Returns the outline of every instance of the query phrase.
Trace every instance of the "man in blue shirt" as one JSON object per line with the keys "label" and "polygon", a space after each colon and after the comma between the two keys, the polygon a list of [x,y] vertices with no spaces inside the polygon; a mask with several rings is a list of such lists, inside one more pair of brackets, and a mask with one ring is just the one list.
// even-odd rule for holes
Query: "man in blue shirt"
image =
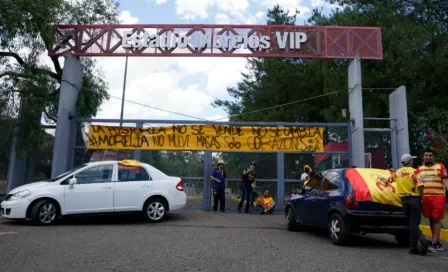
{"label": "man in blue shirt", "polygon": [[213,181],[213,188],[214,204],[213,208],[214,212],[217,212],[218,202],[219,200],[220,210],[220,211],[224,213],[225,211],[225,189],[227,186],[227,176],[226,172],[224,168],[224,161],[222,160],[218,160],[217,166],[213,171],[211,177]]}

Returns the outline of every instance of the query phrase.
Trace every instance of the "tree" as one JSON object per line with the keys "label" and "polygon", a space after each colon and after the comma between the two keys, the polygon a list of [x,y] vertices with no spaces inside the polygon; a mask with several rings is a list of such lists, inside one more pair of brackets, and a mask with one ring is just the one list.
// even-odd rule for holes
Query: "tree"
{"label": "tree", "polygon": [[[328,17],[320,16],[316,10],[312,18],[319,18],[316,22],[322,25],[375,26],[381,27],[382,31],[384,61],[363,61],[363,86],[375,88],[397,87],[404,84],[407,88],[409,116],[410,141],[413,154],[418,154],[419,150],[423,144],[425,131],[435,130],[442,135],[446,134],[448,130],[441,131],[435,122],[427,122],[427,118],[431,116],[434,108],[439,110],[444,109],[447,101],[446,96],[448,81],[445,75],[448,67],[448,8],[448,1],[411,1],[391,0],[375,1],[371,0],[349,1],[336,1],[332,0],[331,3],[348,5],[343,11],[337,12]],[[363,91],[365,106],[365,115],[377,117],[389,117],[388,108],[388,92]],[[386,145],[388,138],[379,136],[378,142]]]}
{"label": "tree", "polygon": [[[111,0],[80,0],[76,1],[50,0],[33,1],[29,0],[3,0],[0,9],[0,49],[0,104],[3,110],[2,115],[12,119],[20,116],[18,123],[18,135],[16,147],[22,155],[30,151],[34,145],[42,143],[44,133],[41,124],[41,115],[50,123],[55,123],[57,119],[57,113],[59,98],[59,91],[63,70],[59,57],[46,57],[46,51],[51,45],[53,41],[52,26],[56,24],[109,24],[118,22],[117,4]],[[97,68],[93,59],[89,58],[79,58],[85,67],[83,80],[77,104],[77,118],[88,118],[96,115],[98,109],[104,100],[109,99],[107,83],[103,79],[102,72]],[[44,63],[44,59],[48,60],[49,65]]]}
{"label": "tree", "polygon": [[[262,58],[250,58],[248,62],[249,73],[243,75],[243,80],[234,87],[228,88],[228,93],[234,100],[224,100],[216,99],[213,104],[216,107],[222,107],[229,115],[231,121],[254,121],[317,122],[339,121],[342,117],[335,112],[340,112],[340,97],[348,98],[346,92],[341,92],[334,96],[327,96],[327,94],[343,89],[338,86],[346,86],[346,81],[342,80],[346,77],[346,68],[339,67],[339,63],[323,60],[297,59],[284,58],[280,59]],[[294,24],[297,14],[291,14],[277,6],[267,12],[268,24],[285,25]],[[311,155],[297,155],[286,156],[286,168],[291,169],[297,168],[296,160],[302,169],[305,164],[310,164],[314,161]],[[244,161],[243,167],[247,167],[248,160],[245,154],[230,153],[222,156],[230,162],[235,161],[241,171],[240,164]],[[257,110],[301,100],[304,102],[259,112]],[[266,154],[254,154],[251,159],[255,161],[262,160]],[[310,97],[320,97],[317,99],[306,101]],[[288,178],[291,173],[287,173]]]}
{"label": "tree", "polygon": [[425,116],[418,118],[412,114],[412,119],[418,119],[416,128],[412,131],[415,135],[416,142],[412,142],[413,149],[419,151],[412,154],[418,154],[417,163],[419,165],[423,163],[423,156],[425,151],[429,150],[433,151],[436,161],[447,165],[448,161],[448,122],[446,118],[448,111],[439,109],[431,106],[426,112]]}
{"label": "tree", "polygon": [[[410,117],[410,139],[414,154],[422,145],[422,126],[424,118],[429,112],[428,105],[442,110],[447,101],[448,80],[445,76],[448,64],[448,22],[447,9],[440,10],[448,5],[446,1],[410,1],[388,0],[376,1],[370,0],[348,1],[329,1],[346,7],[334,10],[329,16],[322,15],[321,10],[315,9],[308,20],[311,25],[379,26],[382,30],[384,60],[362,60],[363,87],[368,89],[363,90],[364,116],[373,117],[389,117],[389,91],[385,89],[380,90],[376,89],[406,86],[408,95],[408,105],[415,117]],[[263,121],[299,121],[308,122],[319,121],[324,122],[347,121],[340,115],[341,109],[348,109],[347,72],[349,60],[324,60],[258,59],[249,61],[249,73],[243,75],[243,80],[235,87],[227,89],[233,100],[215,100],[214,105],[222,108],[228,112],[232,120]],[[386,147],[386,154],[390,153],[390,135],[382,133],[368,133],[366,137],[366,147]],[[319,98],[266,111],[251,113],[252,111],[312,97]],[[268,23],[275,18],[284,18],[284,11],[275,7],[268,12]],[[383,122],[365,121],[365,127],[389,127],[389,123]],[[339,132],[328,135],[328,139],[348,137],[340,137]],[[334,91],[341,91],[334,96],[318,97]],[[432,123],[430,129],[436,129]]]}

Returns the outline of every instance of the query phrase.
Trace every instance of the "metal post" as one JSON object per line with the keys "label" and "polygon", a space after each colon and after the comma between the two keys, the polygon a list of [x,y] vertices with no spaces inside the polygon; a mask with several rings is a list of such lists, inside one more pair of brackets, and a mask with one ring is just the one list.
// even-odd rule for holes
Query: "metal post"
{"label": "metal post", "polygon": [[391,148],[392,164],[392,168],[394,169],[398,169],[399,167],[399,162],[397,146],[397,122],[395,121],[391,121],[391,125],[392,129],[391,134]]}
{"label": "metal post", "polygon": [[[122,122],[123,118],[124,110],[125,94],[126,90],[127,72],[128,66],[128,56],[126,56],[125,67],[124,77],[123,86],[122,101],[121,105],[120,120],[120,127],[122,126]],[[117,150],[117,160],[120,160],[120,155],[121,151],[119,150]]]}
{"label": "metal post", "polygon": [[354,166],[353,165],[353,158],[352,141],[352,121],[349,121],[348,128],[348,145],[349,159],[349,163],[348,167]]}
{"label": "metal post", "polygon": [[284,207],[284,153],[282,152],[278,152],[277,155],[277,211],[283,211]]}
{"label": "metal post", "polygon": [[212,156],[212,152],[210,151],[205,151],[203,156],[204,164],[203,185],[203,206],[204,210],[209,211],[211,208],[211,192],[210,179],[210,175]]}
{"label": "metal post", "polygon": [[[141,159],[141,150],[135,150],[134,153],[134,160],[140,161]],[[141,123],[138,123],[136,124],[138,128],[141,128],[139,129],[143,128],[143,123],[139,122]]]}

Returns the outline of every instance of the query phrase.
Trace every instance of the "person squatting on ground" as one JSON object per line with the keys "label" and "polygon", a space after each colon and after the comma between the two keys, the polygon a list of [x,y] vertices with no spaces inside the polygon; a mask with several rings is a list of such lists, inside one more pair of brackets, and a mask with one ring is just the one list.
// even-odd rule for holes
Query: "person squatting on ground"
{"label": "person squatting on ground", "polygon": [[251,162],[249,166],[249,169],[244,170],[242,175],[241,196],[241,200],[238,206],[238,213],[241,213],[241,209],[244,203],[245,200],[246,202],[245,209],[245,213],[250,213],[249,208],[251,203],[252,193],[252,188],[256,186],[256,179],[255,166],[256,166],[255,162]]}
{"label": "person squatting on ground", "polygon": [[275,211],[276,207],[276,204],[270,194],[270,191],[266,189],[263,195],[258,197],[256,205],[257,209],[257,211],[261,214],[271,214]]}
{"label": "person squatting on ground", "polygon": [[444,217],[446,202],[445,192],[448,187],[448,175],[447,170],[443,164],[439,163],[434,163],[434,158],[432,150],[426,150],[424,154],[424,165],[418,167],[414,174],[416,181],[424,184],[423,195],[423,216],[429,218],[432,235],[432,243],[428,250],[432,252],[441,251],[444,250],[440,242],[441,222]]}
{"label": "person squatting on ground", "polygon": [[227,186],[227,176],[226,171],[224,168],[224,161],[222,160],[218,160],[217,167],[213,170],[211,178],[213,181],[213,189],[214,203],[213,208],[214,212],[217,212],[218,205],[218,201],[219,201],[220,211],[224,213],[225,211],[225,189]]}
{"label": "person squatting on ground", "polygon": [[[398,195],[401,199],[403,209],[409,223],[410,247],[409,254],[417,254],[426,255],[431,242],[423,235],[419,227],[421,219],[423,191],[423,183],[416,183],[414,179],[414,173],[416,169],[413,168],[414,158],[417,158],[408,154],[404,154],[401,158],[402,167],[395,171],[391,172],[390,182],[395,182]],[[420,249],[417,247],[420,241]]]}

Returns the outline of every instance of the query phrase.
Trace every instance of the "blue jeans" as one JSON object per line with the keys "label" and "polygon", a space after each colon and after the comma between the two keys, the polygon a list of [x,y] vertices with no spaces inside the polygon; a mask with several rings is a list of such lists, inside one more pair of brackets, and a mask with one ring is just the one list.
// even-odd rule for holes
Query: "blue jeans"
{"label": "blue jeans", "polygon": [[[276,210],[277,206],[278,205],[274,205],[274,207],[267,211],[267,214],[271,214]],[[262,213],[264,213],[264,209],[261,207],[257,207],[257,212]]]}
{"label": "blue jeans", "polygon": [[245,199],[246,201],[245,211],[249,211],[249,207],[251,203],[252,187],[243,186],[242,189],[241,200],[238,206],[238,210],[242,210],[241,209],[243,205]]}

